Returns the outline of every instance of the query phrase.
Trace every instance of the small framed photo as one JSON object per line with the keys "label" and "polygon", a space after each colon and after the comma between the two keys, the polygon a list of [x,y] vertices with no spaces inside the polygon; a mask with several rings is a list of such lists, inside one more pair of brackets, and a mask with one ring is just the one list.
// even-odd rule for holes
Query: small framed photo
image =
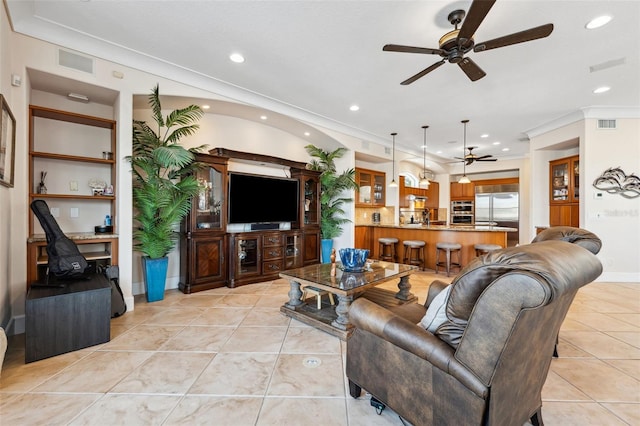
{"label": "small framed photo", "polygon": [[14,186],[15,145],[16,131],[16,121],[3,95],[0,94],[0,103],[1,107],[0,122],[0,184],[10,187]]}

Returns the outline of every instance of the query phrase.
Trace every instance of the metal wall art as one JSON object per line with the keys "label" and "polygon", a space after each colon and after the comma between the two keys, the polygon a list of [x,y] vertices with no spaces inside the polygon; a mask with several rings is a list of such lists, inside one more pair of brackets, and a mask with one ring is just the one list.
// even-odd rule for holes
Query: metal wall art
{"label": "metal wall art", "polygon": [[592,183],[594,187],[612,194],[618,194],[626,198],[635,198],[640,196],[640,178],[634,174],[626,175],[622,169],[618,167],[619,168],[609,168]]}

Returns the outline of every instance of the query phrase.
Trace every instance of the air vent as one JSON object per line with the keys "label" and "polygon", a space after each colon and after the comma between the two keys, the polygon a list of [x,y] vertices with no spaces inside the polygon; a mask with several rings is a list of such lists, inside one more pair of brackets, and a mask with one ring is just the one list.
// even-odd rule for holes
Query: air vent
{"label": "air vent", "polygon": [[92,74],[94,73],[94,59],[89,57],[83,56],[66,50],[58,49],[58,64],[65,67]]}
{"label": "air vent", "polygon": [[391,149],[387,147],[384,148],[385,154],[391,154]]}
{"label": "air vent", "polygon": [[614,119],[599,119],[597,124],[597,128],[600,129],[616,129],[616,120]]}

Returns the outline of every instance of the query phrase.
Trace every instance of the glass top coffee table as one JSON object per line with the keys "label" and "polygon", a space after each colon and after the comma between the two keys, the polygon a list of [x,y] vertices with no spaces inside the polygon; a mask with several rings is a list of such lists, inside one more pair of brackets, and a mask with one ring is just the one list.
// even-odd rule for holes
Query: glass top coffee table
{"label": "glass top coffee table", "polygon": [[[384,306],[392,306],[416,301],[417,297],[410,292],[411,285],[408,276],[418,269],[416,266],[379,261],[370,262],[363,272],[349,272],[341,270],[341,264],[337,262],[336,275],[331,277],[331,263],[317,264],[290,270],[280,273],[280,277],[289,280],[291,288],[288,294],[289,300],[280,309],[284,314],[344,339],[349,336],[352,326],[349,321],[348,314],[351,303],[356,298],[361,296],[369,299]],[[337,307],[329,306],[318,310],[314,304],[307,304],[302,299],[302,288],[308,286],[322,290],[337,296],[338,302]],[[393,280],[398,280],[398,291],[394,292],[374,287]]]}

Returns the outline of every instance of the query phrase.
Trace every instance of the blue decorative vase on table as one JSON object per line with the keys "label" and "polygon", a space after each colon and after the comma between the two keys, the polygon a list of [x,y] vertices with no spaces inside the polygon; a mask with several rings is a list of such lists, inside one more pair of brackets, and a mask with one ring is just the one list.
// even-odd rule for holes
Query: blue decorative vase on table
{"label": "blue decorative vase on table", "polygon": [[333,239],[322,239],[321,242],[321,263],[330,263],[330,258],[333,246]]}
{"label": "blue decorative vase on table", "polygon": [[349,248],[339,249],[339,254],[342,264],[344,271],[349,272],[364,272],[366,269],[366,261],[369,254],[369,250],[365,249]]}

